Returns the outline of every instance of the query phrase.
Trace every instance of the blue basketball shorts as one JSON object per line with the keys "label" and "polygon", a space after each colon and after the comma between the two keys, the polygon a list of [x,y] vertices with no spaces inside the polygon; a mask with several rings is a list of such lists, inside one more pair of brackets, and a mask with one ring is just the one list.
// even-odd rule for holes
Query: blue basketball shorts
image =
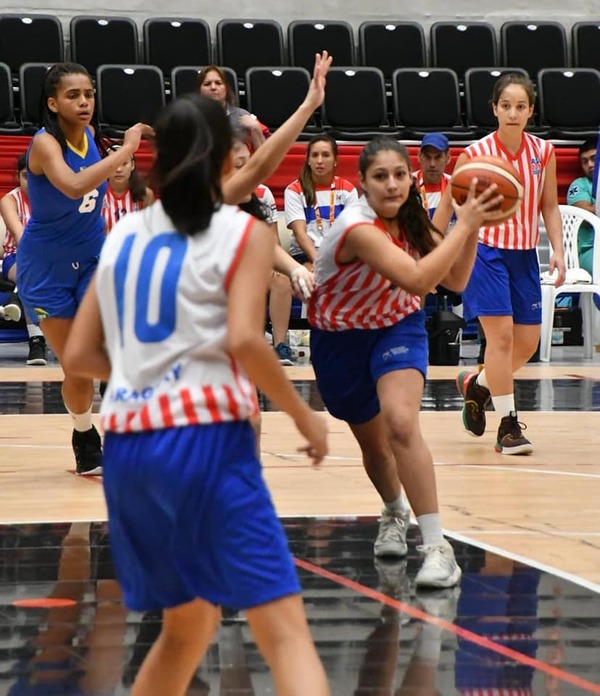
{"label": "blue basketball shorts", "polygon": [[426,378],[428,359],[428,341],[425,326],[425,312],[417,311],[392,326],[380,329],[333,331],[311,330],[311,357],[320,393],[326,407],[333,416],[352,424],[361,424],[369,421],[379,413],[380,406],[377,394],[377,380],[387,373],[395,370],[416,369]]}
{"label": "blue basketball shorts", "polygon": [[244,609],[254,607],[301,591],[298,578],[282,525],[278,519],[257,458],[255,436],[248,421],[212,424],[126,434],[105,433],[103,481],[109,516],[109,532],[115,567],[127,606],[134,610],[143,611],[174,607],[201,597],[212,604]]}
{"label": "blue basketball shorts", "polygon": [[2,276],[4,280],[9,280],[9,272],[11,268],[15,265],[16,261],[16,253],[12,253],[7,255],[2,258]]}
{"label": "blue basketball shorts", "polygon": [[80,261],[46,261],[36,258],[18,255],[17,282],[19,294],[27,313],[31,317],[37,317],[38,321],[49,318],[62,318],[69,319],[74,317],[98,264],[98,257]]}
{"label": "blue basketball shorts", "polygon": [[509,250],[490,247],[479,243],[474,267],[467,286],[462,295],[465,319],[470,320],[478,317],[495,316],[512,316],[515,324],[536,325],[541,323],[541,292],[539,264],[536,250]]}

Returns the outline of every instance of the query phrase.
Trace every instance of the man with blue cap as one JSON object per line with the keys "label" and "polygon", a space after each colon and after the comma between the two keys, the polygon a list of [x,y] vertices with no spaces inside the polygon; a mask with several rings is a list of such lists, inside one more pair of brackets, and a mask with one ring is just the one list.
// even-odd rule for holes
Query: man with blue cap
{"label": "man with blue cap", "polygon": [[444,172],[450,160],[448,137],[441,133],[427,133],[422,140],[418,157],[420,168],[414,174],[416,185],[421,195],[423,205],[428,211],[431,219],[449,182],[450,176]]}

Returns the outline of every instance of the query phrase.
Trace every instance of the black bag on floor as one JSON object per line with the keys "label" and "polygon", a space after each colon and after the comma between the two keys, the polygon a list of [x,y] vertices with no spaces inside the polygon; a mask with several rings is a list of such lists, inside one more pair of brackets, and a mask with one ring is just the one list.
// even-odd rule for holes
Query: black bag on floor
{"label": "black bag on floor", "polygon": [[448,310],[437,310],[426,320],[429,342],[429,365],[458,365],[460,358],[460,331],[465,325],[464,319],[456,314]]}

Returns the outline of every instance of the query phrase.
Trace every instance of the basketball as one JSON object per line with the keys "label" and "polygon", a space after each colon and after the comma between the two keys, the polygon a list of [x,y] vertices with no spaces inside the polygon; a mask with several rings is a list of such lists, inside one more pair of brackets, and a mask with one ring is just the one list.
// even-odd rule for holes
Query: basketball
{"label": "basketball", "polygon": [[472,178],[477,178],[476,192],[479,194],[492,184],[497,184],[497,193],[503,195],[503,200],[487,214],[486,221],[496,223],[502,222],[512,217],[520,205],[523,195],[523,185],[519,173],[508,163],[502,159],[494,156],[476,156],[471,158],[454,171],[451,180],[451,191],[454,199],[460,206],[466,201]]}

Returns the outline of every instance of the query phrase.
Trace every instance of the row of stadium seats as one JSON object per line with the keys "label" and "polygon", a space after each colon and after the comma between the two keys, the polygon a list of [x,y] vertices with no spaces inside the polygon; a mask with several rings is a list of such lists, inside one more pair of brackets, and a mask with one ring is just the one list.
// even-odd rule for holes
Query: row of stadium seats
{"label": "row of stadium seats", "polygon": [[[495,129],[496,123],[490,103],[493,85],[503,71],[515,72],[515,68],[470,68],[465,74],[462,99],[457,74],[448,68],[408,68],[395,70],[388,88],[383,72],[375,67],[333,67],[329,75],[325,102],[308,126],[305,136],[321,129],[331,130],[333,135],[340,140],[363,140],[379,133],[389,133],[399,138],[420,140],[426,131],[442,131],[453,141],[473,140]],[[96,78],[98,116],[101,124],[118,137],[127,127],[139,121],[152,123],[168,98],[195,90],[200,66],[181,66],[174,68],[169,77],[170,89],[166,89],[163,73],[158,67],[139,65],[104,65],[98,67]],[[585,68],[575,69],[546,68],[538,74],[538,101],[536,118],[530,129],[543,137],[566,140],[579,140],[596,136],[600,122],[600,71]],[[250,68],[245,74],[244,105],[272,130],[280,126],[304,99],[310,80],[310,73],[302,67],[271,66]],[[19,72],[19,108],[13,108],[13,86],[9,66],[0,63],[0,134],[33,133],[38,126],[42,84],[48,64],[30,63],[22,65]],[[237,74],[230,69],[225,69],[234,89],[238,86]]]}
{"label": "row of stadium seats", "polygon": [[232,68],[242,79],[249,68],[258,66],[287,65],[311,69],[315,52],[328,49],[339,67],[360,65],[379,68],[388,80],[396,69],[404,67],[441,67],[453,69],[461,81],[467,68],[493,66],[520,67],[535,77],[542,68],[571,66],[600,69],[600,20],[579,22],[572,27],[569,43],[564,25],[551,21],[510,21],[500,25],[499,38],[493,24],[476,21],[436,22],[430,27],[428,51],[424,28],[418,22],[389,20],[363,22],[358,29],[357,44],[351,24],[343,21],[317,20],[292,21],[285,32],[275,20],[246,19],[224,19],[217,23],[214,42],[209,25],[200,18],[152,18],[145,21],[142,30],[144,40],[140,43],[137,23],[128,17],[76,16],[69,21],[68,51],[61,23],[53,14],[0,14],[0,60],[8,65],[15,76],[24,62],[59,62],[67,57],[82,64],[94,74],[101,64],[146,64],[158,66],[166,80],[177,65],[205,65],[213,62]]}

